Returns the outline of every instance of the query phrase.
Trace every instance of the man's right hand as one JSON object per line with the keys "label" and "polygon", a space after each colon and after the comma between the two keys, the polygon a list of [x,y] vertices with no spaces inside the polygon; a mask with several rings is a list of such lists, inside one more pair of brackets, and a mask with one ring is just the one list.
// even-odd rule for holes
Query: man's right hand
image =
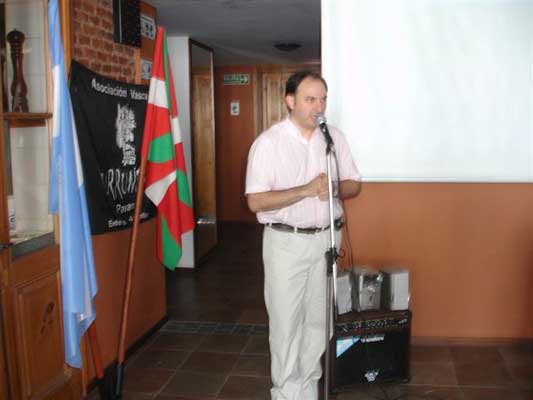
{"label": "man's right hand", "polygon": [[307,184],[309,191],[308,197],[314,197],[318,196],[320,200],[327,200],[328,196],[328,185],[327,176],[325,173],[321,173]]}

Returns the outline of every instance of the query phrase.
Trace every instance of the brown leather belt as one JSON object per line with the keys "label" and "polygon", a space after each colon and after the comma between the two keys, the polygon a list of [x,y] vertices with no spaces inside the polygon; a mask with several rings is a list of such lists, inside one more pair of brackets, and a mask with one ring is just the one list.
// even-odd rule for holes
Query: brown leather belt
{"label": "brown leather belt", "polygon": [[[279,231],[294,233],[313,234],[317,233],[322,232],[329,229],[329,226],[323,227],[311,227],[301,228],[292,226],[287,224],[279,223],[267,223],[265,225]],[[336,230],[340,230],[344,224],[344,220],[341,218],[339,218],[334,221],[334,225]]]}

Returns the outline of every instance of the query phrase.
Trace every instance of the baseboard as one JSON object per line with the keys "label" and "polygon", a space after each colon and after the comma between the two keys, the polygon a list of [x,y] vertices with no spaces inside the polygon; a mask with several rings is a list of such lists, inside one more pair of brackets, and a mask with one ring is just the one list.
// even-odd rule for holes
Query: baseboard
{"label": "baseboard", "polygon": [[489,338],[467,337],[433,337],[415,336],[411,338],[411,346],[482,346],[487,347],[510,346],[533,346],[533,338]]}

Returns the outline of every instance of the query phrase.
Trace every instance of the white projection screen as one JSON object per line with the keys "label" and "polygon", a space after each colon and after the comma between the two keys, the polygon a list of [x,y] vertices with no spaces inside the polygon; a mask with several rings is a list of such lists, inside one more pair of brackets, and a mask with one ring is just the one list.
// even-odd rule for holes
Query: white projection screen
{"label": "white projection screen", "polygon": [[533,0],[322,0],[322,69],[329,86],[327,118],[329,123],[344,130],[364,181],[479,182],[532,182],[533,176]]}

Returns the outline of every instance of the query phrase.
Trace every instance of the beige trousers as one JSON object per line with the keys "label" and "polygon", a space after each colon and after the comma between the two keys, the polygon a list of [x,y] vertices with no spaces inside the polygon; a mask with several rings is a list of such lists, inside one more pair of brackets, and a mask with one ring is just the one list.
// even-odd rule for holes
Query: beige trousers
{"label": "beige trousers", "polygon": [[[265,279],[264,292],[266,306],[269,317],[269,338],[271,357],[271,374],[273,386],[271,390],[271,400],[318,400],[318,381],[322,374],[320,359],[325,350],[325,328],[326,284],[327,280],[325,253],[330,245],[330,234],[329,230],[314,234],[281,232],[265,226],[263,238],[263,255]],[[339,248],[341,236],[340,232],[336,232],[336,243]]]}

